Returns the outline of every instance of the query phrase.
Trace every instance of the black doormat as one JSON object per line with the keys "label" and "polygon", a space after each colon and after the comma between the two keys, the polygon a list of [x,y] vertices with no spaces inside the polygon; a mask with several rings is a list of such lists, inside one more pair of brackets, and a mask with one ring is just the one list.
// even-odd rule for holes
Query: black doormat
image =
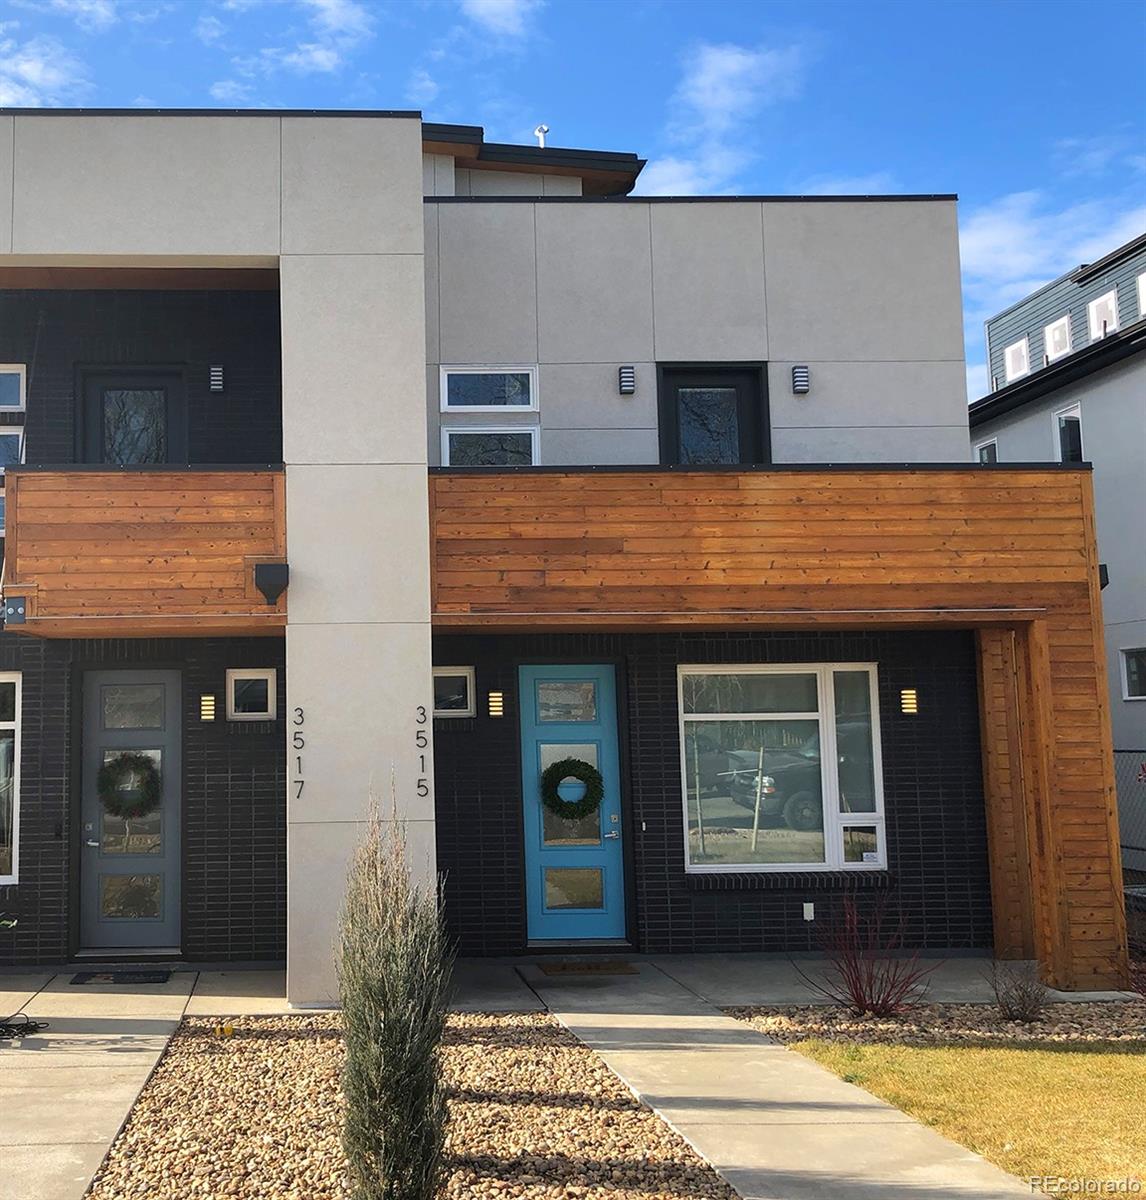
{"label": "black doormat", "polygon": [[105,984],[130,985],[163,984],[170,980],[171,972],[166,970],[155,971],[90,971],[77,973],[70,981],[71,985]]}
{"label": "black doormat", "polygon": [[542,973],[549,976],[590,975],[631,975],[639,973],[637,968],[630,963],[610,961],[592,962],[580,962],[560,961],[537,964]]}

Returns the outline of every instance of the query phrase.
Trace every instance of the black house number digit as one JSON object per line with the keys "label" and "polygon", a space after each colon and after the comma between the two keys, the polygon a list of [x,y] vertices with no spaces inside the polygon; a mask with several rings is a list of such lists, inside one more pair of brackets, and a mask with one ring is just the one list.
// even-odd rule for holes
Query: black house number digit
{"label": "black house number digit", "polygon": [[[295,799],[299,800],[303,795],[305,784],[302,754],[296,754],[295,787]],[[301,751],[305,746],[305,739],[302,733],[296,728],[292,735],[292,746],[297,751]],[[303,726],[305,722],[304,711],[302,707],[294,707],[293,724],[297,727]]]}
{"label": "black house number digit", "polygon": [[[423,776],[416,778],[416,793],[419,798],[426,798],[431,794],[428,779]],[[428,748],[428,736],[425,728],[416,728],[415,733],[415,744],[419,751]],[[419,705],[415,708],[416,716],[416,725],[425,726],[428,722],[428,714],[425,706]],[[419,768],[422,772],[426,770],[426,754],[418,754]]]}

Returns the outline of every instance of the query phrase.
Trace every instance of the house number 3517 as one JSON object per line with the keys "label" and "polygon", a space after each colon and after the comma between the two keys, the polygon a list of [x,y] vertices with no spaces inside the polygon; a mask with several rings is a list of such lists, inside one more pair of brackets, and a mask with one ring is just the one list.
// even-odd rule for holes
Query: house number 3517
{"label": "house number 3517", "polygon": [[426,798],[431,794],[427,774],[427,752],[429,747],[427,710],[425,706],[419,704],[416,708],[416,718],[415,743],[417,752],[419,776],[416,780],[416,793],[419,798]]}
{"label": "house number 3517", "polygon": [[302,728],[305,723],[305,716],[303,707],[294,707],[292,717],[292,725],[296,728],[292,729],[292,748],[295,754],[295,776],[294,783],[296,800],[301,799],[305,785],[302,752],[306,744]]}

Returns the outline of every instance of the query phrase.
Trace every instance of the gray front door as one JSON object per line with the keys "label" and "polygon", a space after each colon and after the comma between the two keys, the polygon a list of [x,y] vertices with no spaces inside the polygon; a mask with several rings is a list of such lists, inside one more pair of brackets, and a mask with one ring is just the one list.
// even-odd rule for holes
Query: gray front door
{"label": "gray front door", "polygon": [[[179,671],[111,671],[85,673],[83,688],[83,740],[81,846],[81,940],[83,949],[179,948],[180,940],[181,693]],[[100,772],[109,766],[101,788]],[[152,763],[159,779],[145,765]]]}

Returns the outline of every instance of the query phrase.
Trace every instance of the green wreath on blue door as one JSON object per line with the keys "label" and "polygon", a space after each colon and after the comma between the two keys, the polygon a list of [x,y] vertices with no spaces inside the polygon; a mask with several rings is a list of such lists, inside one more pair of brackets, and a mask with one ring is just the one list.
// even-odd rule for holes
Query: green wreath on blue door
{"label": "green wreath on blue door", "polygon": [[129,820],[148,815],[158,808],[161,797],[161,778],[155,762],[147,755],[131,751],[123,751],[100,767],[97,778],[98,797],[105,811],[110,815]]}
{"label": "green wreath on blue door", "polygon": [[[592,764],[578,758],[566,758],[551,764],[543,773],[541,779],[541,799],[546,808],[557,816],[570,820],[576,820],[590,815],[598,810],[604,795],[604,783],[602,775]],[[571,777],[585,784],[585,793],[578,801],[566,801],[560,795],[559,786],[566,779]]]}

